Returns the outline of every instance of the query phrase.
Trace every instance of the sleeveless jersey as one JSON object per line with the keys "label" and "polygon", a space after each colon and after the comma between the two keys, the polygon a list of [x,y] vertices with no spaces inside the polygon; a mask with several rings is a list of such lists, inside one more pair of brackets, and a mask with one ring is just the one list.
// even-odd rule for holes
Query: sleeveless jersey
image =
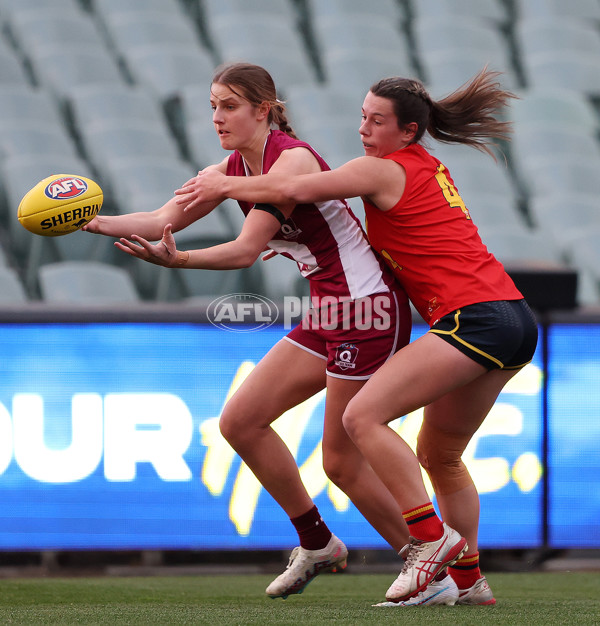
{"label": "sleeveless jersey", "polygon": [[[332,296],[341,299],[357,299],[368,295],[390,291],[390,287],[399,289],[385,263],[378,258],[368,241],[358,219],[354,216],[346,202],[341,199],[311,204],[298,204],[269,244],[269,248],[280,254],[296,261],[302,275],[309,279],[311,297],[320,299],[326,296]],[[267,173],[284,150],[299,147],[307,148],[317,159],[322,170],[330,169],[323,159],[306,143],[292,138],[282,131],[273,130],[268,137],[263,154],[262,174]],[[229,158],[227,166],[227,175],[243,176],[248,175],[244,161],[237,149]],[[238,201],[245,216],[254,207],[253,203]]]}
{"label": "sleeveless jersey", "polygon": [[502,265],[485,247],[465,205],[458,193],[449,172],[441,162],[426,151],[421,145],[412,144],[385,157],[402,165],[406,172],[406,185],[403,195],[394,207],[386,212],[365,201],[367,232],[371,245],[384,256],[418,312],[431,326],[443,316],[461,307],[485,301],[522,299],[522,295],[517,289]]}

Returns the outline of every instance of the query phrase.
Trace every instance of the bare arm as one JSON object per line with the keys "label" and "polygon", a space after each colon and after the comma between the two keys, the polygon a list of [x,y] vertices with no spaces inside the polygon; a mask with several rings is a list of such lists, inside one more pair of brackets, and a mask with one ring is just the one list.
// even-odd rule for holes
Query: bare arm
{"label": "bare arm", "polygon": [[[121,237],[130,238],[134,233],[147,240],[156,241],[161,239],[166,225],[170,223],[173,233],[181,230],[212,211],[226,196],[222,195],[208,202],[198,203],[192,210],[184,211],[176,195],[168,201],[161,207],[152,212],[141,212],[111,216],[100,214],[81,229],[91,233],[100,234],[117,238]],[[226,172],[225,160],[221,164],[210,166],[207,170]]]}
{"label": "bare arm", "polygon": [[191,269],[212,269],[219,270],[245,268],[253,264],[280,227],[278,220],[268,212],[253,210],[248,214],[240,235],[234,240],[207,248],[182,252],[177,250],[170,224],[165,225],[160,242],[153,244],[136,234],[132,235],[128,238],[122,238],[114,244],[124,252],[151,263],[168,267],[183,267]]}
{"label": "bare arm", "polygon": [[332,171],[310,173],[295,175],[273,169],[266,175],[257,177],[238,177],[224,176],[215,172],[203,171],[194,179],[188,182],[188,186],[176,192],[182,201],[186,197],[188,210],[194,207],[189,188],[193,188],[193,196],[197,202],[207,201],[212,198],[224,195],[239,200],[279,205],[291,203],[295,204],[353,197],[365,197],[382,209],[388,209],[398,201],[404,191],[405,179],[404,169],[393,161],[374,157],[361,157],[351,161]]}
{"label": "bare arm", "polygon": [[[232,269],[248,267],[254,263],[281,226],[278,220],[271,214],[258,209],[252,209],[246,218],[241,233],[235,240],[207,248],[182,252],[178,251],[169,224],[163,229],[161,241],[156,245],[150,244],[145,237],[140,237],[137,233],[116,243],[117,247],[131,255],[156,264],[172,267],[183,267],[197,269]],[[304,148],[293,148],[282,153],[272,167],[271,171],[286,178],[298,173],[320,171],[320,166],[312,153]],[[223,193],[214,193],[210,200],[206,199],[199,200],[188,190],[188,198],[184,205],[189,206],[192,201],[197,201],[194,208],[189,209],[185,214],[197,211],[202,202],[209,203],[223,197]],[[286,219],[295,209],[295,203],[287,201],[278,203],[278,207]],[[249,177],[253,179],[265,178],[261,175]],[[193,181],[189,181],[186,190]],[[247,177],[232,177],[244,179]],[[222,174],[216,174],[223,178]]]}

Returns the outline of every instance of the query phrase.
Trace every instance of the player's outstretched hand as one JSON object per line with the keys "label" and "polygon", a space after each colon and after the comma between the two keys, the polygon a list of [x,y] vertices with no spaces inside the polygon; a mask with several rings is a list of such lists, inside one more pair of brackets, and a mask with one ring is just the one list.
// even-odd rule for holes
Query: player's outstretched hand
{"label": "player's outstretched hand", "polygon": [[187,211],[191,210],[205,202],[221,200],[224,198],[221,190],[225,175],[214,169],[207,169],[199,172],[197,176],[189,180],[179,189],[175,190],[175,195],[178,196],[177,204],[184,205],[183,211]]}
{"label": "player's outstretched hand", "polygon": [[116,247],[130,255],[154,264],[166,267],[171,267],[178,259],[176,244],[172,232],[172,224],[167,224],[164,229],[162,238],[157,244],[152,244],[145,239],[137,235],[133,234],[130,239],[122,238],[114,244]]}
{"label": "player's outstretched hand", "polygon": [[81,227],[81,230],[96,234],[102,234],[101,225],[101,221],[100,216],[96,216],[88,223]]}

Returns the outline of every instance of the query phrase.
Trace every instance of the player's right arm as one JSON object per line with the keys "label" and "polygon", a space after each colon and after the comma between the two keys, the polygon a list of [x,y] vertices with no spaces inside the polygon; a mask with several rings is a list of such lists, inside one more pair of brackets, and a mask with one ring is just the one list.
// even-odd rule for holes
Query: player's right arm
{"label": "player's right arm", "polygon": [[[124,237],[130,239],[132,234],[136,234],[150,241],[156,241],[162,238],[164,229],[167,224],[171,224],[173,232],[180,231],[192,223],[208,214],[225,199],[225,196],[201,203],[196,205],[188,211],[184,211],[181,203],[176,203],[177,197],[174,196],[162,206],[154,211],[125,214],[110,216],[99,214],[85,226],[81,229],[89,232],[116,238]],[[226,172],[227,158],[219,164],[207,167],[222,173]]]}
{"label": "player's right arm", "polygon": [[194,210],[196,203],[202,203],[223,195],[238,200],[259,203],[270,203],[276,205],[297,204],[355,197],[363,197],[383,210],[394,206],[403,193],[406,177],[403,167],[392,160],[369,156],[357,157],[332,171],[314,171],[298,169],[291,171],[280,171],[273,167],[266,175],[246,177],[224,176],[222,172],[203,170],[194,178],[188,181],[184,187],[176,191],[176,195],[185,206],[184,211]]}

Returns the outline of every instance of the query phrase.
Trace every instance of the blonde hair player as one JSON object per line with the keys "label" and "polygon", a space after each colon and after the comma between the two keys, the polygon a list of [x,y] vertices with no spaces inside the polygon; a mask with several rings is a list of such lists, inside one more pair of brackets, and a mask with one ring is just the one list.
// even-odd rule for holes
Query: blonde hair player
{"label": "blonde hair player", "polygon": [[[513,95],[501,89],[496,74],[485,69],[465,85],[438,102],[432,99],[420,81],[397,77],[383,79],[372,86],[364,100],[360,133],[366,154],[332,171],[291,177],[274,173],[260,178],[242,180],[203,171],[178,192],[188,209],[215,195],[259,202],[289,203],[320,202],[332,198],[361,196],[364,201],[370,243],[384,256],[421,316],[431,325],[428,333],[400,350],[379,369],[349,403],[342,416],[345,430],[399,504],[412,538],[403,551],[405,566],[385,595],[394,605],[435,604],[435,580],[447,567],[459,588],[458,604],[495,604],[495,599],[479,567],[478,540],[479,500],[475,485],[460,457],[507,382],[532,359],[537,341],[537,325],[531,310],[502,266],[485,247],[447,168],[419,143],[426,131],[438,141],[466,144],[489,152],[489,138],[506,138],[510,126],[495,116]],[[424,421],[418,437],[417,456],[388,424],[396,418],[424,406]],[[429,474],[434,487],[442,519],[436,514],[422,480],[419,461]]]}
{"label": "blonde hair player", "polygon": [[[409,340],[411,323],[407,296],[383,261],[374,253],[357,221],[344,200],[304,203],[287,202],[277,205],[239,203],[246,217],[237,239],[205,249],[178,251],[172,234],[208,214],[224,199],[223,194],[184,213],[174,197],[154,212],[97,217],[83,230],[119,238],[116,247],[142,260],[168,267],[221,270],[249,267],[267,247],[295,261],[310,284],[311,296],[317,308],[323,297],[346,306],[329,309],[331,329],[320,328],[319,315],[309,317],[269,350],[227,403],[220,418],[221,432],[289,517],[298,533],[300,545],[292,551],[288,568],[268,586],[266,593],[273,598],[298,593],[323,569],[346,566],[347,546],[330,531],[303,485],[294,458],[271,425],[281,415],[326,387],[323,441],[323,464],[328,477],[349,496],[363,515],[397,551],[408,539],[408,531],[396,502],[353,443],[342,426],[342,414],[348,402],[378,368]],[[295,138],[269,72],[256,65],[239,63],[217,68],[210,90],[214,126],[223,148],[232,153],[208,169],[242,178],[256,178],[270,171],[287,177],[330,169],[309,145]],[[386,322],[385,330],[346,325],[342,314],[377,301],[372,323]],[[351,363],[341,362],[336,352],[350,346]]]}

